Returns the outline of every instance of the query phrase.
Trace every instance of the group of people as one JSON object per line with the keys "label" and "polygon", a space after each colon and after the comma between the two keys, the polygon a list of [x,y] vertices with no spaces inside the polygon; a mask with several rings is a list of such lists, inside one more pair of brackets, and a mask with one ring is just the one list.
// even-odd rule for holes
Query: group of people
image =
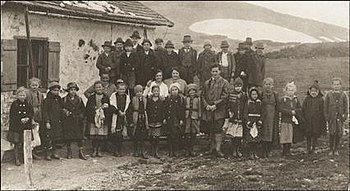
{"label": "group of people", "polygon": [[[330,155],[339,155],[338,149],[344,122],[348,116],[348,100],[346,95],[341,89],[341,79],[337,78],[332,79],[332,89],[324,98],[317,81],[310,85],[307,98],[301,104],[296,95],[296,86],[293,81],[285,85],[283,97],[274,91],[274,79],[264,77],[264,57],[262,53],[263,46],[258,44],[255,51],[251,50],[250,39],[239,44],[238,52],[234,54],[228,51],[228,41],[221,42],[222,52],[215,54],[211,49],[211,44],[206,42],[202,53],[197,57],[197,52],[190,46],[192,42],[190,35],[185,35],[183,40],[184,46],[178,53],[174,52],[174,46],[169,40],[165,46],[166,51],[162,49],[162,40],[157,38],[155,51],[149,48],[153,45],[146,38],[140,47],[138,43],[139,34],[135,32],[125,42],[119,37],[113,48],[110,41],[103,44],[104,51],[99,57],[96,64],[101,78],[83,93],[88,99],[86,105],[77,94],[79,88],[76,82],[69,82],[65,90],[68,94],[62,98],[58,95],[61,88],[58,82],[50,83],[46,99],[39,90],[40,80],[34,77],[29,81],[29,89],[21,87],[17,90],[17,100],[12,103],[10,111],[10,122],[9,141],[15,144],[15,164],[20,165],[18,152],[23,139],[23,130],[30,130],[35,123],[39,123],[42,142],[46,148],[46,160],[61,158],[57,155],[57,144],[63,140],[67,147],[67,159],[72,158],[71,142],[77,142],[79,149],[79,158],[86,160],[83,150],[84,135],[92,140],[93,151],[91,157],[101,157],[101,150],[110,144],[114,156],[121,157],[124,137],[131,137],[134,144],[133,156],[147,159],[146,149],[154,158],[159,158],[159,139],[162,134],[167,136],[169,157],[178,157],[179,145],[184,145],[186,156],[196,156],[194,149],[197,135],[202,132],[209,136],[210,147],[209,154],[224,158],[221,148],[224,137],[230,137],[232,144],[232,155],[236,157],[246,156],[252,159],[269,156],[273,144],[282,145],[282,156],[290,156],[291,144],[301,140],[305,136],[307,140],[307,152],[314,153],[318,136],[326,133],[326,124],[328,124],[330,139]],[[200,79],[199,85],[192,82],[194,74]],[[34,150],[33,155],[34,159],[39,158]],[[150,148],[145,143],[149,141]]]}

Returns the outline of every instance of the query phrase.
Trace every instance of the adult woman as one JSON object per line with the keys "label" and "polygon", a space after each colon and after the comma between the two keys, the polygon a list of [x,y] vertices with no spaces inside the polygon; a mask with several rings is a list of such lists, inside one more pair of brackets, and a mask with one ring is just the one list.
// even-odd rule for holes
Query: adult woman
{"label": "adult woman", "polygon": [[155,81],[150,81],[148,82],[146,87],[144,91],[144,97],[153,95],[151,94],[153,93],[149,90],[153,89],[151,88],[156,85],[159,86],[160,90],[160,97],[163,101],[169,94],[168,87],[163,81],[163,72],[160,70],[158,70],[155,76]]}
{"label": "adult woman", "polygon": [[185,93],[185,88],[186,90],[187,85],[186,81],[180,78],[180,76],[179,69],[177,67],[173,67],[171,71],[172,76],[173,77],[165,80],[164,79],[164,83],[168,86],[169,89],[170,87],[170,85],[177,82],[178,84],[179,82],[180,88],[180,93],[183,94]]}

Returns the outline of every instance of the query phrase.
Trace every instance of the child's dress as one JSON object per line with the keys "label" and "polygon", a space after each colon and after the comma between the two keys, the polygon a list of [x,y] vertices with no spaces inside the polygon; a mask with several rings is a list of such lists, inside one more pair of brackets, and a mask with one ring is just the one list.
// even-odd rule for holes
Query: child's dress
{"label": "child's dress", "polygon": [[231,115],[229,121],[229,122],[226,133],[227,134],[233,137],[242,138],[243,136],[243,129],[244,123],[243,125],[244,115],[244,107],[247,99],[247,95],[243,92],[237,92],[233,90],[229,92],[228,101],[228,107]]}
{"label": "child's dress", "polygon": [[193,98],[189,97],[187,97],[185,98],[186,102],[185,121],[185,129],[184,133],[187,134],[196,134],[200,133],[199,124],[199,120],[201,117],[201,101],[200,97],[197,96]]}
{"label": "child's dress", "polygon": [[148,132],[147,134],[147,129],[146,124],[147,126],[148,120],[146,110],[146,98],[142,97],[143,98],[139,98],[135,96],[133,99],[133,120],[134,126],[133,133],[134,139],[139,140],[137,141],[142,141],[147,138]]}
{"label": "child's dress", "polygon": [[[18,101],[20,100],[15,100],[12,104],[10,110],[9,128],[8,141],[15,144],[22,143],[23,143],[23,134],[24,130],[31,130],[32,128],[32,121],[34,114],[33,107],[25,100],[24,102]],[[28,122],[24,124],[21,121],[22,118],[29,118]]]}
{"label": "child's dress", "polygon": [[343,125],[348,116],[348,112],[349,106],[348,99],[346,95],[343,91],[335,92],[336,91],[331,91],[326,94],[325,101],[325,116],[329,126],[329,131],[330,135],[336,135],[339,137],[341,137],[343,133]]}
{"label": "child's dress", "polygon": [[303,127],[304,127],[304,133],[306,137],[314,137],[318,138],[321,135],[326,133],[326,124],[324,112],[324,101],[322,97],[322,95],[320,95],[316,97],[311,97],[308,92],[308,96],[305,99],[302,105],[302,110],[304,115],[304,119],[305,119]]}
{"label": "child's dress", "polygon": [[261,121],[262,107],[262,103],[259,99],[255,100],[251,100],[249,99],[245,106],[244,111],[244,115],[246,126],[244,133],[245,141],[248,143],[255,143],[260,141],[261,139],[261,129],[262,125]]}
{"label": "child's dress", "polygon": [[110,109],[112,113],[111,131],[112,135],[116,135],[118,137],[127,136],[127,129],[126,131],[127,122],[126,115],[123,116],[119,115],[119,111],[124,112],[126,113],[129,107],[131,101],[129,95],[125,94],[126,95],[118,95],[117,93],[113,93],[110,98],[110,102],[111,106]]}
{"label": "child's dress", "polygon": [[86,116],[90,127],[90,131],[89,136],[90,134],[90,139],[95,140],[103,140],[107,138],[108,132],[108,125],[106,119],[107,109],[102,109],[102,105],[106,102],[109,106],[109,98],[107,95],[103,94],[99,95],[98,94],[94,94],[89,97],[89,98],[86,105]]}
{"label": "child's dress", "polygon": [[262,141],[269,142],[273,142],[273,144],[278,145],[278,126],[279,122],[278,107],[278,100],[279,100],[277,92],[271,91],[273,92],[269,92],[263,91],[262,94],[262,106],[263,110],[262,115],[262,120],[263,124],[262,131]]}
{"label": "child's dress", "polygon": [[[295,95],[293,98],[287,97],[289,96],[285,96],[281,98],[280,103],[281,120],[280,135],[280,144],[290,143],[294,143],[300,141],[300,139],[302,139],[301,133],[297,131],[299,131],[299,127],[298,127],[302,121],[301,112],[302,112],[301,105],[297,97]],[[297,113],[294,117],[292,114],[292,109],[293,110]]]}

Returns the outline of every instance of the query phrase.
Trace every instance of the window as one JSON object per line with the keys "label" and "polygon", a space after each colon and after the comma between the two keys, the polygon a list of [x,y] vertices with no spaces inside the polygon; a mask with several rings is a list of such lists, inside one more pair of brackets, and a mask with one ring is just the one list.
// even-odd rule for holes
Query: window
{"label": "window", "polygon": [[34,75],[32,73],[29,67],[29,62],[27,46],[27,39],[20,37],[15,40],[2,39],[1,42],[2,81],[1,91],[11,91],[16,89],[20,86],[27,86],[28,81],[32,76],[35,76],[42,80],[42,88],[47,88],[48,84],[53,81],[59,81],[60,43],[56,42],[50,42],[46,39],[40,39],[36,38],[32,40],[33,58],[34,71]]}

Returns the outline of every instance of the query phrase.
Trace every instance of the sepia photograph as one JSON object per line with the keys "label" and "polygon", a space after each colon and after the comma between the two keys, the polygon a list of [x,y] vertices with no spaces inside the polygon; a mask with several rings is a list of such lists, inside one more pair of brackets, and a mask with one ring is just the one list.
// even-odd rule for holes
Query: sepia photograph
{"label": "sepia photograph", "polygon": [[345,190],[350,190],[349,159],[349,1],[11,1],[1,1],[1,190]]}

